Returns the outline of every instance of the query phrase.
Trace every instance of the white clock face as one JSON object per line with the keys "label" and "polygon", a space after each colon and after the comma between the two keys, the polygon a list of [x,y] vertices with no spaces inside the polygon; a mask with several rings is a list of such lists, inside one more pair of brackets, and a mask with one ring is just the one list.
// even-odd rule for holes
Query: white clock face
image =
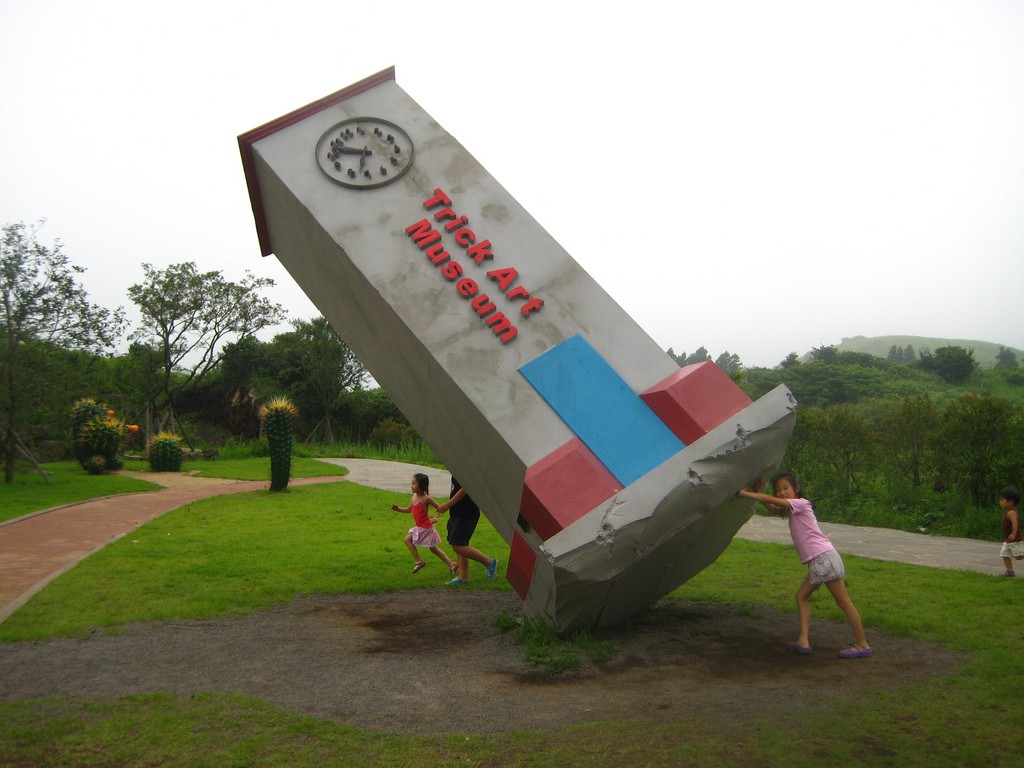
{"label": "white clock face", "polygon": [[413,147],[411,139],[403,129],[391,122],[377,118],[363,117],[349,119],[337,124],[323,134],[316,145],[316,157],[318,165],[329,178],[343,186],[360,189],[368,189],[383,186],[400,178],[411,167],[413,156]]}

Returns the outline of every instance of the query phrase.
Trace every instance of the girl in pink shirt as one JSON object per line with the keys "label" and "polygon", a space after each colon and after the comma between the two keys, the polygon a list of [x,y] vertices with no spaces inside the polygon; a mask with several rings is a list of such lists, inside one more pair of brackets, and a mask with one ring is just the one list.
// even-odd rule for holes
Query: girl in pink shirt
{"label": "girl in pink shirt", "polygon": [[399,512],[412,514],[416,526],[408,530],[404,542],[414,559],[413,573],[417,572],[427,564],[419,557],[417,547],[427,548],[447,565],[451,574],[455,574],[458,568],[439,547],[441,539],[435,527],[437,518],[430,518],[429,507],[441,511],[437,502],[428,494],[429,484],[429,477],[422,473],[417,473],[412,476],[411,485],[412,498],[408,507],[402,507],[392,504],[391,509]]}
{"label": "girl in pink shirt", "polygon": [[[859,613],[847,593],[844,582],[845,570],[841,557],[819,527],[811,502],[804,497],[794,475],[782,472],[773,479],[774,496],[745,489],[738,492],[738,496],[761,502],[771,514],[787,517],[791,535],[799,557],[808,567],[808,573],[796,593],[800,624],[800,634],[797,640],[787,645],[789,649],[801,654],[809,654],[812,650],[809,642],[810,614],[809,598],[822,583],[828,588],[840,609],[844,612],[855,635],[855,645],[839,652],[840,657],[847,659],[869,657],[874,654],[866,638]],[[763,484],[759,479],[757,488]]]}

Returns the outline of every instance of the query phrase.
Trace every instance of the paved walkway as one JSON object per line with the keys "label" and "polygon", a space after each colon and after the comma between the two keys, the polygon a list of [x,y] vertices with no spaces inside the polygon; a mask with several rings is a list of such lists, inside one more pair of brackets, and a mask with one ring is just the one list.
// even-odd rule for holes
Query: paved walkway
{"label": "paved walkway", "polygon": [[[246,482],[193,477],[183,474],[124,473],[164,485],[164,490],[112,496],[46,510],[0,524],[0,623],[58,575],[66,572],[85,557],[158,516],[199,500],[222,494],[268,489],[269,481]],[[970,570],[997,576],[1003,570],[997,543],[966,539],[937,537],[892,530],[824,523],[820,525],[841,553],[931,567]],[[450,474],[442,470],[405,463],[355,459],[323,459],[329,463],[348,469],[348,475],[291,480],[291,486],[344,481],[397,492],[409,491],[411,474],[418,472],[429,474],[435,495],[445,497],[450,489]],[[787,523],[781,518],[755,516],[739,531],[738,537],[759,542],[790,543]]]}

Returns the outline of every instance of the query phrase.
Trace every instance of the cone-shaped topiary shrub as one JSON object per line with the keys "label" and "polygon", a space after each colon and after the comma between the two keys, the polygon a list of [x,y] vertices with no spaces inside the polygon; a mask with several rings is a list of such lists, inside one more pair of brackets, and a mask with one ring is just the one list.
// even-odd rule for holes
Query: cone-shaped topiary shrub
{"label": "cone-shaped topiary shrub", "polygon": [[175,472],[180,471],[183,460],[183,451],[180,436],[169,432],[160,432],[154,436],[149,445],[148,454],[148,459],[152,471],[159,472]]}
{"label": "cone-shaped topiary shrub", "polygon": [[261,407],[259,415],[265,426],[267,434],[271,461],[271,491],[282,491],[286,489],[290,478],[290,464],[293,430],[293,420],[297,413],[297,409],[289,399],[284,397],[275,397]]}

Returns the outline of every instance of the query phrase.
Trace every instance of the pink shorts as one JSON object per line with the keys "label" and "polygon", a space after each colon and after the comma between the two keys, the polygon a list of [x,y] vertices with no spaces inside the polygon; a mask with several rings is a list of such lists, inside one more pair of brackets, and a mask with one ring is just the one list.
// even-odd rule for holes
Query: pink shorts
{"label": "pink shorts", "polygon": [[441,543],[441,538],[435,527],[432,526],[425,528],[417,526],[410,529],[409,532],[412,536],[412,543],[418,547],[431,548],[436,546]]}

